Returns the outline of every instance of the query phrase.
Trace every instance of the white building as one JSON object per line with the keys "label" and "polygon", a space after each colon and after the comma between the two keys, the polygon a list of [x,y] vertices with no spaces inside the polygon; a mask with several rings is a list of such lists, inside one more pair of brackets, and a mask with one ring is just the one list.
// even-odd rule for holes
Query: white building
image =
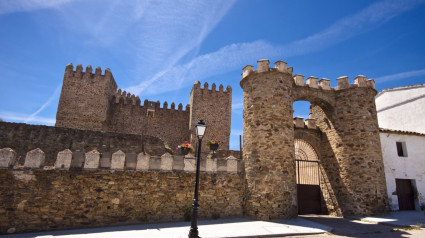
{"label": "white building", "polygon": [[386,89],[380,92],[376,97],[376,104],[380,129],[380,136],[385,169],[387,187],[391,210],[418,210],[425,209],[425,84]]}

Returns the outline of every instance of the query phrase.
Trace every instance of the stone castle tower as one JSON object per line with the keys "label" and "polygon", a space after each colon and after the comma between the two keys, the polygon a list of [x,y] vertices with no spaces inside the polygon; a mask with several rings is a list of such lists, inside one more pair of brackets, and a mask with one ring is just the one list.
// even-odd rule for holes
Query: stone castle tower
{"label": "stone castle tower", "polygon": [[[298,213],[294,135],[293,101],[304,100],[311,102],[310,118],[316,120],[320,135],[317,144],[311,143],[320,156],[319,161],[330,188],[335,195],[343,215],[365,215],[385,212],[387,203],[385,181],[376,110],[374,99],[376,93],[373,80],[367,80],[365,76],[356,76],[354,85],[350,85],[348,77],[338,78],[338,86],[331,89],[329,80],[309,77],[306,84],[302,75],[292,75],[293,68],[281,61],[276,62],[274,68],[269,67],[269,60],[259,60],[256,71],[249,65],[244,68],[240,84],[243,90],[243,122],[244,146],[243,155],[245,170],[247,194],[245,208],[247,215],[259,219],[294,218]],[[308,133],[302,138],[309,142]]]}
{"label": "stone castle tower", "polygon": [[229,143],[231,116],[231,105],[232,91],[230,85],[224,90],[221,84],[217,91],[215,83],[210,90],[206,82],[204,88],[200,88],[200,82],[195,83],[190,94],[190,103],[183,109],[182,103],[177,106],[172,102],[168,108],[168,103],[164,102],[162,108],[159,101],[155,102],[146,100],[141,104],[140,98],[118,88],[110,69],[106,69],[103,75],[100,67],[96,68],[94,75],[91,66],[87,66],[84,73],[82,65],[77,65],[75,71],[70,63],[65,70],[62,89],[56,117],[56,126],[87,130],[125,133],[129,134],[148,135],[158,137],[165,141],[171,149],[186,141],[197,141],[192,135],[196,124],[201,119],[206,122],[208,129],[204,142],[218,138],[222,141],[219,149],[229,149]]}

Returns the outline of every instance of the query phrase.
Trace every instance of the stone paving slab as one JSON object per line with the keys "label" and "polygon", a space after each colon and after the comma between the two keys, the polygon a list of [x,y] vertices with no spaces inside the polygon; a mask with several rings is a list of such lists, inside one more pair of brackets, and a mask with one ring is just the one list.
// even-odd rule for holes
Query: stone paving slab
{"label": "stone paving slab", "polygon": [[[204,238],[227,237],[270,237],[294,235],[304,235],[319,234],[331,231],[332,228],[300,218],[290,220],[268,221],[255,221],[247,219],[224,219],[209,221],[200,221],[198,226],[199,228],[199,235]],[[31,237],[44,238],[52,237],[59,238],[78,238],[82,237],[93,238],[115,238],[122,237],[129,238],[133,237],[156,238],[186,238],[188,235],[190,224],[189,222],[180,222],[178,223],[154,224],[103,228],[72,230],[33,233],[17,234],[4,236],[14,238],[27,238]]]}
{"label": "stone paving slab", "polygon": [[420,225],[425,228],[425,215],[424,211],[397,211],[395,212],[391,212],[388,214],[380,216],[368,217],[356,217],[356,219],[366,222],[374,223],[377,224],[388,225],[398,227],[416,226]]}

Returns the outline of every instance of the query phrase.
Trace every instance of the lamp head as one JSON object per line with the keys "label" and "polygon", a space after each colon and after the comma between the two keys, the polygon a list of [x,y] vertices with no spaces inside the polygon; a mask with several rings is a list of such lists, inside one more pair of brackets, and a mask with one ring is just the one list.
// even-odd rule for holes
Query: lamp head
{"label": "lamp head", "polygon": [[196,132],[196,136],[199,138],[197,139],[202,139],[205,133],[206,127],[206,125],[203,120],[200,120],[196,126],[195,125]]}

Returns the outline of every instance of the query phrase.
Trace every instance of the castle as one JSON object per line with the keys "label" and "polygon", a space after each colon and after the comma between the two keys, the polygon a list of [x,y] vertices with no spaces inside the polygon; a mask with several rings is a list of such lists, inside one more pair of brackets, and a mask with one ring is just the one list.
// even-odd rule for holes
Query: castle
{"label": "castle", "polygon": [[[195,176],[193,155],[180,155],[169,149],[186,140],[195,141],[193,127],[202,118],[209,127],[205,140],[220,139],[223,143],[217,153],[204,153],[201,160],[200,197],[200,218],[245,216],[261,220],[292,218],[304,213],[324,213],[338,215],[369,215],[388,211],[388,202],[375,102],[374,81],[358,75],[351,84],[346,76],[337,79],[338,86],[331,89],[330,80],[310,77],[305,80],[303,75],[293,74],[293,68],[280,60],[271,68],[268,60],[259,60],[256,71],[252,65],[244,67],[240,84],[243,90],[243,152],[228,151],[229,143],[232,89],[214,85],[210,91],[206,83],[202,89],[199,82],[194,83],[190,96],[190,104],[185,107],[164,103],[162,109],[159,103],[145,100],[143,105],[138,97],[119,90],[109,69],[102,75],[100,67],[93,72],[89,65],[84,73],[81,66],[67,65],[58,109],[56,127],[52,127],[0,122],[0,202],[0,232],[44,230],[164,221],[178,221],[184,218],[191,203]],[[304,100],[311,102],[309,119],[293,118],[293,101]]]}
{"label": "castle", "polygon": [[139,97],[119,89],[110,70],[106,69],[103,75],[99,66],[93,75],[91,66],[87,66],[84,73],[82,65],[77,65],[75,71],[71,63],[66,68],[56,118],[56,127],[62,127],[89,130],[142,135],[151,135],[163,139],[169,147],[174,148],[185,141],[195,142],[194,133],[194,127],[201,118],[208,126],[208,132],[204,139],[208,141],[218,138],[221,142],[220,149],[228,149],[231,123],[231,109],[232,89],[228,85],[224,91],[222,85],[217,88],[213,83],[210,90],[207,82],[202,89],[199,80],[194,84],[190,94],[190,104],[186,105],[184,110],[181,103],[176,107],[175,103],[171,103],[168,109],[168,103],[164,102],[162,108],[159,101],[155,102],[144,100],[143,106]]}

